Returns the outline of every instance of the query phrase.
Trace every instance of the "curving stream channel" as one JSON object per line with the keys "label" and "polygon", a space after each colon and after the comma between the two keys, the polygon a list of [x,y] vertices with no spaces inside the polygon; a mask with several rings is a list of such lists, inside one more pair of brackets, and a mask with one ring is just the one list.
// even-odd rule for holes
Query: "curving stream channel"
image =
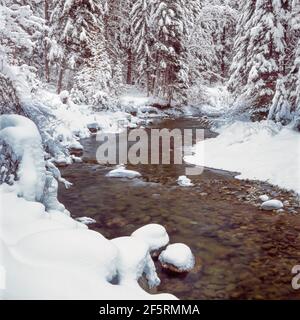
{"label": "curving stream channel", "polygon": [[[262,183],[236,180],[232,173],[206,169],[202,175],[193,177],[194,187],[184,188],[177,185],[176,179],[184,173],[185,165],[128,165],[127,168],[139,171],[144,178],[133,180],[106,178],[106,174],[111,168],[98,164],[95,158],[96,150],[99,144],[94,137],[81,141],[85,150],[82,163],[77,163],[62,169],[63,176],[74,184],[70,189],[59,188],[59,199],[72,213],[74,217],[88,216],[98,221],[89,227],[100,232],[108,238],[112,238],[129,235],[138,228],[149,223],[159,223],[166,227],[172,243],[183,242],[190,246],[196,257],[196,267],[192,272],[178,276],[164,272],[156,262],[161,284],[155,292],[169,292],[181,299],[300,299],[300,292],[293,289],[291,285],[292,277],[291,270],[294,265],[300,264],[300,208],[294,206],[291,212],[287,210],[281,214],[274,212],[263,212],[256,205],[258,195],[266,192],[283,200],[294,201],[292,195]],[[213,137],[214,133],[209,130],[204,120],[194,118],[189,119],[163,120],[151,125],[156,128],[205,128],[205,137]]]}

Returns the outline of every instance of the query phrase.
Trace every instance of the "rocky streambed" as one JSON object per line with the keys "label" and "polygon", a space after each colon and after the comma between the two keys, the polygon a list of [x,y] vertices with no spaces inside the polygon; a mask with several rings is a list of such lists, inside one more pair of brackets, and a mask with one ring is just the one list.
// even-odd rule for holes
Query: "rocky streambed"
{"label": "rocky streambed", "polygon": [[[161,282],[156,292],[169,292],[183,299],[300,299],[300,291],[294,290],[291,284],[293,276],[291,272],[294,265],[300,264],[300,216],[299,203],[295,195],[264,183],[252,181],[241,181],[234,178],[234,174],[205,168],[203,174],[192,178],[193,187],[180,187],[176,181],[180,175],[185,175],[185,165],[127,165],[128,169],[139,171],[143,178],[130,180],[124,179],[113,179],[105,176],[112,168],[97,164],[95,156],[99,142],[94,137],[82,141],[84,148],[83,162],[74,164],[62,169],[63,176],[74,184],[69,190],[61,188],[59,192],[59,199],[75,217],[89,216],[97,221],[89,227],[110,238],[130,234],[139,227],[149,223],[159,223],[166,227],[172,242],[182,242],[190,246],[196,258],[196,266],[194,270],[185,274],[177,275],[163,271],[157,261],[157,267]],[[206,138],[215,136],[203,119],[178,119],[161,121],[151,126],[161,128],[204,128]],[[272,198],[276,198],[286,203],[283,211],[261,211],[259,197],[263,194],[267,194]]]}

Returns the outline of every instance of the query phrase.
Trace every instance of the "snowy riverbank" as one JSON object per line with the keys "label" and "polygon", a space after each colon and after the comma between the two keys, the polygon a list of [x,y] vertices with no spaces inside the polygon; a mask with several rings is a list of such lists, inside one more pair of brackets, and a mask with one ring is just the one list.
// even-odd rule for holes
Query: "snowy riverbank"
{"label": "snowy riverbank", "polygon": [[[157,246],[157,227],[165,235],[159,247],[166,246],[165,238],[169,238],[164,227],[153,225],[148,226],[147,241],[143,241],[132,236],[125,239],[109,241],[99,233],[90,230],[83,224],[72,219],[64,208],[57,200],[57,183],[52,173],[46,170],[40,136],[36,126],[29,120],[19,115],[0,116],[0,137],[2,148],[1,156],[14,160],[16,164],[15,176],[12,176],[11,162],[2,161],[1,173],[3,180],[8,182],[0,186],[1,209],[0,214],[0,255],[1,261],[0,266],[1,276],[0,298],[5,299],[176,299],[170,294],[149,295],[136,283],[142,275],[146,276],[150,287],[158,285],[160,281],[156,273],[155,266],[150,256],[152,241]],[[153,240],[149,231],[153,229]]]}
{"label": "snowy riverbank", "polygon": [[244,122],[239,121],[221,127],[216,130],[219,134],[218,138],[209,139],[199,143],[194,149],[195,154],[184,158],[186,162],[193,164],[240,173],[236,178],[265,181],[284,189],[291,190],[300,193],[300,134],[288,127],[284,127],[271,121],[251,122]]}

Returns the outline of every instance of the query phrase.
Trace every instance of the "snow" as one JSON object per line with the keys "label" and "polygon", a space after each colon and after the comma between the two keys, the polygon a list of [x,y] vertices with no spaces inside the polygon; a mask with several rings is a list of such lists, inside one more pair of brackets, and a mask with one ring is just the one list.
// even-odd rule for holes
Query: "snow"
{"label": "snow", "polygon": [[121,166],[115,169],[110,171],[106,176],[112,178],[125,178],[132,179],[136,178],[141,177],[141,174],[139,172],[131,170],[126,170],[124,166]]}
{"label": "snow", "polygon": [[[113,285],[109,282],[117,276],[117,270],[123,270],[125,276],[134,273],[138,275],[141,269],[134,270],[134,264],[129,261],[139,261],[142,253],[146,256],[145,261],[140,260],[150,279],[156,279],[156,284],[158,283],[153,266],[147,256],[148,246],[141,241],[125,241],[117,246],[99,233],[90,230],[84,225],[76,221],[61,212],[56,211],[46,212],[42,204],[17,197],[14,187],[5,184],[0,186],[0,192],[2,204],[0,215],[1,221],[0,230],[1,262],[6,272],[6,288],[1,292],[2,298],[7,299],[112,299],[176,299],[170,294],[152,295],[148,294],[132,281],[128,284],[121,284]],[[125,252],[131,253],[126,261]],[[141,250],[134,253],[139,245]]]}
{"label": "snow", "polygon": [[156,250],[160,249],[167,245],[169,242],[169,237],[167,232],[165,228],[162,226],[158,224],[150,224],[140,228],[133,232],[131,236],[138,239],[145,241],[148,244],[150,252]]}
{"label": "snow", "polygon": [[119,277],[120,284],[124,284],[136,286],[138,285],[137,282],[140,277],[145,273],[147,279],[150,287],[154,287],[159,285],[160,281],[157,275],[154,263],[150,255],[149,251],[149,247],[146,242],[140,241],[141,240],[133,237],[121,237],[121,238],[112,239],[112,243],[118,248],[119,252],[117,263],[117,269]]}
{"label": "snow", "polygon": [[271,199],[269,197],[268,195],[261,195],[260,197],[259,195],[259,199],[263,202],[265,202]]}
{"label": "snow", "polygon": [[179,271],[183,272],[192,270],[194,267],[195,263],[195,259],[190,248],[186,245],[182,243],[174,243],[176,244],[171,244],[163,251],[162,252],[159,257],[159,261],[163,264],[161,265],[169,264],[176,267]]}
{"label": "snow", "polygon": [[151,100],[146,94],[134,87],[131,87],[127,89],[127,90],[120,98],[120,102],[121,106],[125,107],[136,108],[151,105]]}
{"label": "snow", "polygon": [[76,220],[86,225],[93,224],[97,222],[96,220],[89,217],[80,217],[76,218]]}
{"label": "snow", "polygon": [[46,177],[46,171],[44,161],[44,153],[41,142],[41,138],[37,128],[33,122],[23,116],[15,115],[2,115],[0,118],[0,140],[10,146],[13,154],[10,156],[19,162],[19,165],[17,174],[19,179],[18,183],[19,187],[19,195],[20,195],[29,200],[40,200],[43,194],[43,190]]}
{"label": "snow", "polygon": [[179,177],[177,181],[178,185],[182,186],[183,187],[189,187],[193,186],[193,184],[190,179],[185,176],[179,176]]}
{"label": "snow", "polygon": [[[149,253],[155,239],[150,243],[134,237],[120,242],[108,240],[99,233],[91,230],[83,223],[91,220],[83,217],[80,222],[72,219],[69,213],[57,199],[58,180],[69,186],[68,182],[62,178],[59,171],[50,160],[45,162],[41,138],[37,129],[32,121],[21,116],[10,115],[0,117],[1,128],[0,137],[12,150],[11,156],[16,156],[20,164],[18,172],[19,181],[12,181],[12,186],[4,183],[0,186],[1,209],[0,214],[0,256],[1,260],[0,271],[0,299],[93,299],[97,300],[108,299],[121,300],[128,299],[176,299],[173,295],[167,294],[151,295],[146,292],[138,285],[137,280],[144,272],[150,287],[158,285],[160,281],[157,276],[154,264]],[[117,284],[110,283],[118,276],[122,276]],[[5,288],[2,287],[5,279]],[[164,237],[168,237],[165,231]]]}
{"label": "snow", "polygon": [[271,200],[269,200],[262,203],[261,205],[261,209],[269,211],[282,209],[284,207],[283,203],[279,200],[275,199]]}
{"label": "snow", "polygon": [[[203,166],[231,171],[240,173],[236,178],[243,179],[249,179],[265,181],[282,188],[300,193],[300,134],[288,127],[284,127],[271,121],[252,122],[247,122],[237,121],[237,122],[223,126],[216,130],[221,134],[216,138],[208,139],[199,143],[194,149],[195,154],[184,158],[186,162]],[[204,143],[204,157],[201,153]]]}

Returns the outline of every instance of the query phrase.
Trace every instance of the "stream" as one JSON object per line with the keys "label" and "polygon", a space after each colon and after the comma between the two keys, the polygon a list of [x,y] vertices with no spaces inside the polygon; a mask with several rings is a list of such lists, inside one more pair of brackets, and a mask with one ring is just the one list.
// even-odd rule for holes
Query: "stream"
{"label": "stream", "polygon": [[[298,214],[269,212],[261,211],[255,204],[257,196],[265,192],[285,200],[293,201],[290,194],[263,183],[237,180],[232,173],[206,168],[202,175],[190,177],[195,186],[186,188],[178,186],[176,182],[178,176],[185,174],[186,164],[178,165],[127,165],[128,169],[136,170],[142,174],[142,178],[133,180],[109,178],[105,176],[113,167],[97,164],[95,157],[99,142],[93,137],[80,141],[84,147],[83,161],[61,169],[62,176],[74,184],[68,191],[61,186],[59,192],[59,199],[75,218],[85,216],[95,219],[97,223],[90,225],[91,229],[98,231],[109,239],[129,235],[138,228],[149,223],[162,224],[168,231],[171,243],[181,242],[189,245],[196,258],[196,268],[188,274],[175,275],[162,270],[158,262],[156,262],[157,271],[162,284],[151,293],[169,292],[181,299],[300,299],[300,292],[293,289],[291,285],[292,277],[291,271],[294,265],[300,264],[300,210],[296,208]],[[161,128],[204,128],[206,138],[216,136],[202,118],[162,120],[153,123],[150,127]]]}

